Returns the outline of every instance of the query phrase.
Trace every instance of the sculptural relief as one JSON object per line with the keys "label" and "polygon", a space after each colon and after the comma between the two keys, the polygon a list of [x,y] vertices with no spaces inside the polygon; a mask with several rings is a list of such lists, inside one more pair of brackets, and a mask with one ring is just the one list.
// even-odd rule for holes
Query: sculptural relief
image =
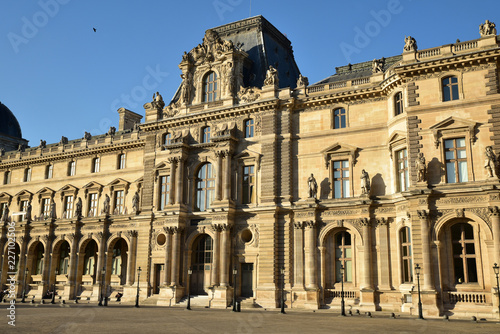
{"label": "sculptural relief", "polygon": [[405,37],[405,42],[404,51],[406,52],[417,51],[417,45],[416,41],[413,37],[409,36]]}
{"label": "sculptural relief", "polygon": [[270,64],[269,68],[266,73],[266,77],[264,81],[264,85],[278,85],[279,83],[278,75],[278,71],[272,66]]}
{"label": "sculptural relief", "polygon": [[481,24],[479,27],[480,36],[483,37],[491,35],[495,35],[497,34],[496,25],[488,20],[486,20],[485,23]]}

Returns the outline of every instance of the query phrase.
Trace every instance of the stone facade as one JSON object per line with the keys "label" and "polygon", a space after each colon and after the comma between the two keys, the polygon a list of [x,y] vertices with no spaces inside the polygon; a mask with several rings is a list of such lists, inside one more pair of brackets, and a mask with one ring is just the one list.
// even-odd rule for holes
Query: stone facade
{"label": "stone facade", "polygon": [[[140,297],[160,306],[184,302],[188,292],[211,307],[228,307],[234,294],[245,303],[271,308],[280,306],[282,288],[287,308],[340,308],[341,280],[348,308],[417,313],[416,263],[422,268],[419,275],[424,315],[459,314],[498,318],[498,301],[493,263],[500,263],[500,198],[497,155],[500,151],[498,65],[500,49],[495,30],[482,27],[479,39],[418,51],[415,39],[408,37],[401,55],[337,68],[337,73],[310,87],[294,62],[290,42],[261,16],[207,30],[202,44],[185,53],[179,66],[183,81],[172,101],[167,106],[159,92],[145,106],[145,122],[138,125],[140,115],[120,108],[120,128],[98,136],[87,135],[82,139],[7,152],[0,160],[0,203],[3,212],[1,283],[5,285],[10,271],[16,271],[19,297],[25,285],[28,297],[40,298],[54,287],[62,298],[98,300],[102,294],[133,302],[140,281]],[[15,225],[16,239],[8,238],[11,227]]]}

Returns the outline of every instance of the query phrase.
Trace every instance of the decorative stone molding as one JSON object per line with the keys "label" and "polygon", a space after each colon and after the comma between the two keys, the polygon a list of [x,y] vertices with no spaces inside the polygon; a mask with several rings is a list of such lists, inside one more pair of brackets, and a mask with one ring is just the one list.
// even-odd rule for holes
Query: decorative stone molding
{"label": "decorative stone molding", "polygon": [[427,219],[429,215],[428,211],[426,210],[417,210],[417,213],[420,220]]}

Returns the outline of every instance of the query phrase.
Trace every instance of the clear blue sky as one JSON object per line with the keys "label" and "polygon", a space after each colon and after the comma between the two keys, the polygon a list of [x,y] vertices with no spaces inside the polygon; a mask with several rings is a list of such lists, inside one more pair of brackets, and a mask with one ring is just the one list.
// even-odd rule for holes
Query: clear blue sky
{"label": "clear blue sky", "polygon": [[[164,1],[43,0],[39,1],[3,0],[0,5],[0,100],[12,110],[20,122],[24,138],[29,140],[31,146],[37,146],[41,138],[50,143],[58,142],[62,136],[74,139],[83,137],[84,130],[96,134],[106,133],[110,125],[118,126],[117,108],[124,107],[144,115],[143,103],[150,102],[154,92],[159,91],[168,103],[181,81],[178,65],[184,51],[188,51],[201,42],[206,29],[250,17],[250,0]],[[285,1],[253,0],[251,4],[251,16],[262,15],[291,40],[296,61],[302,74],[314,83],[334,73],[335,67],[400,54],[403,48],[405,34],[416,38],[419,50],[455,42],[458,37],[462,41],[479,38],[478,25],[488,19],[496,23],[500,31],[500,4],[499,0],[467,1],[419,1],[415,0],[351,1],[289,0]]]}

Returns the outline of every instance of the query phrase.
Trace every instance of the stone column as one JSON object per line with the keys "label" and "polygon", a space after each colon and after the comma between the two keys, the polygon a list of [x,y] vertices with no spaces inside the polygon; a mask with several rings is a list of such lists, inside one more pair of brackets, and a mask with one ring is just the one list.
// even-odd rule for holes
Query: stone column
{"label": "stone column", "polygon": [[317,270],[316,265],[315,257],[316,247],[316,238],[315,229],[316,221],[308,221],[304,222],[305,234],[305,282],[306,288],[313,289],[317,288],[316,275]]}
{"label": "stone column", "polygon": [[422,249],[422,253],[423,267],[422,265],[423,273],[423,290],[426,291],[435,290],[432,282],[431,261],[430,246],[429,235],[429,231],[428,212],[425,210],[418,210],[417,213],[419,218],[421,230]]}
{"label": "stone column", "polygon": [[228,224],[223,224],[221,227],[221,250],[220,255],[221,253],[220,260],[220,286],[229,286],[229,261],[230,253],[229,251],[230,247],[229,242],[230,240],[229,235],[231,226]]}
{"label": "stone column", "polygon": [[369,289],[369,290],[373,289],[372,280],[371,250],[371,224],[369,218],[361,218],[360,222],[362,226],[363,246],[363,271],[361,283],[361,289]]}
{"label": "stone column", "polygon": [[77,258],[77,254],[78,240],[79,238],[77,233],[71,233],[70,236],[71,240],[71,244],[70,261],[69,266],[68,283],[71,285],[75,285],[76,287],[76,276]]}
{"label": "stone column", "polygon": [[230,200],[231,196],[231,156],[229,152],[226,152],[226,172],[225,177],[226,177],[225,181],[224,196],[224,200]]}
{"label": "stone column", "polygon": [[45,284],[50,284],[50,272],[51,256],[52,252],[51,250],[52,246],[51,243],[52,237],[51,235],[46,235],[42,236],[43,241],[44,239],[45,245],[45,249],[43,268],[42,283]]}
{"label": "stone column", "polygon": [[217,151],[215,153],[217,160],[217,166],[216,183],[215,188],[216,186],[215,193],[215,200],[220,201],[222,197],[221,194],[223,177],[222,176],[222,159],[224,155],[224,151]]}
{"label": "stone column", "polygon": [[97,264],[96,283],[102,284],[102,270],[106,263],[106,243],[105,236],[103,232],[99,232],[97,233],[99,240],[99,247]]}
{"label": "stone column", "polygon": [[177,181],[176,188],[176,193],[175,204],[182,204],[183,194],[183,180],[184,162],[182,158],[179,158],[178,161]]}
{"label": "stone column", "polygon": [[378,226],[379,238],[378,242],[380,246],[379,248],[380,254],[380,282],[379,287],[385,289],[391,289],[391,269],[389,251],[389,244],[390,242],[388,232],[389,222],[387,218],[381,218],[377,220]]}
{"label": "stone column", "polygon": [[212,228],[214,232],[213,249],[213,259],[211,275],[211,286],[215,286],[219,285],[218,275],[219,273],[219,258],[220,260],[219,244],[220,226],[216,224],[212,224]]}
{"label": "stone column", "polygon": [[175,203],[175,195],[176,173],[177,159],[172,157],[168,159],[168,160],[170,164],[170,187],[169,200],[169,204],[172,205]]}
{"label": "stone column", "polygon": [[173,235],[172,252],[171,276],[171,286],[177,286],[179,283],[179,268],[180,254],[180,250],[181,244],[180,239],[182,231],[182,228],[178,227],[173,227],[172,230]]}
{"label": "stone column", "polygon": [[302,222],[295,222],[294,225],[294,283],[294,287],[304,288],[304,256],[303,252],[304,248],[304,234],[303,227],[304,227]]}
{"label": "stone column", "polygon": [[135,252],[137,241],[138,232],[134,230],[132,230],[127,232],[127,235],[130,241],[130,247],[128,251],[127,264],[127,273],[126,284],[131,286],[132,284],[133,286],[135,276],[134,272],[135,266]]}
{"label": "stone column", "polygon": [[164,231],[166,232],[165,253],[164,272],[164,279],[163,284],[164,286],[168,286],[171,281],[171,261],[172,251],[171,246],[172,248],[172,233],[173,235],[172,229],[168,227],[164,227]]}
{"label": "stone column", "polygon": [[496,263],[500,265],[500,211],[498,207],[494,206],[495,207],[489,207],[489,212],[490,210],[492,228],[493,232],[493,236],[494,254],[493,259],[494,263]]}

